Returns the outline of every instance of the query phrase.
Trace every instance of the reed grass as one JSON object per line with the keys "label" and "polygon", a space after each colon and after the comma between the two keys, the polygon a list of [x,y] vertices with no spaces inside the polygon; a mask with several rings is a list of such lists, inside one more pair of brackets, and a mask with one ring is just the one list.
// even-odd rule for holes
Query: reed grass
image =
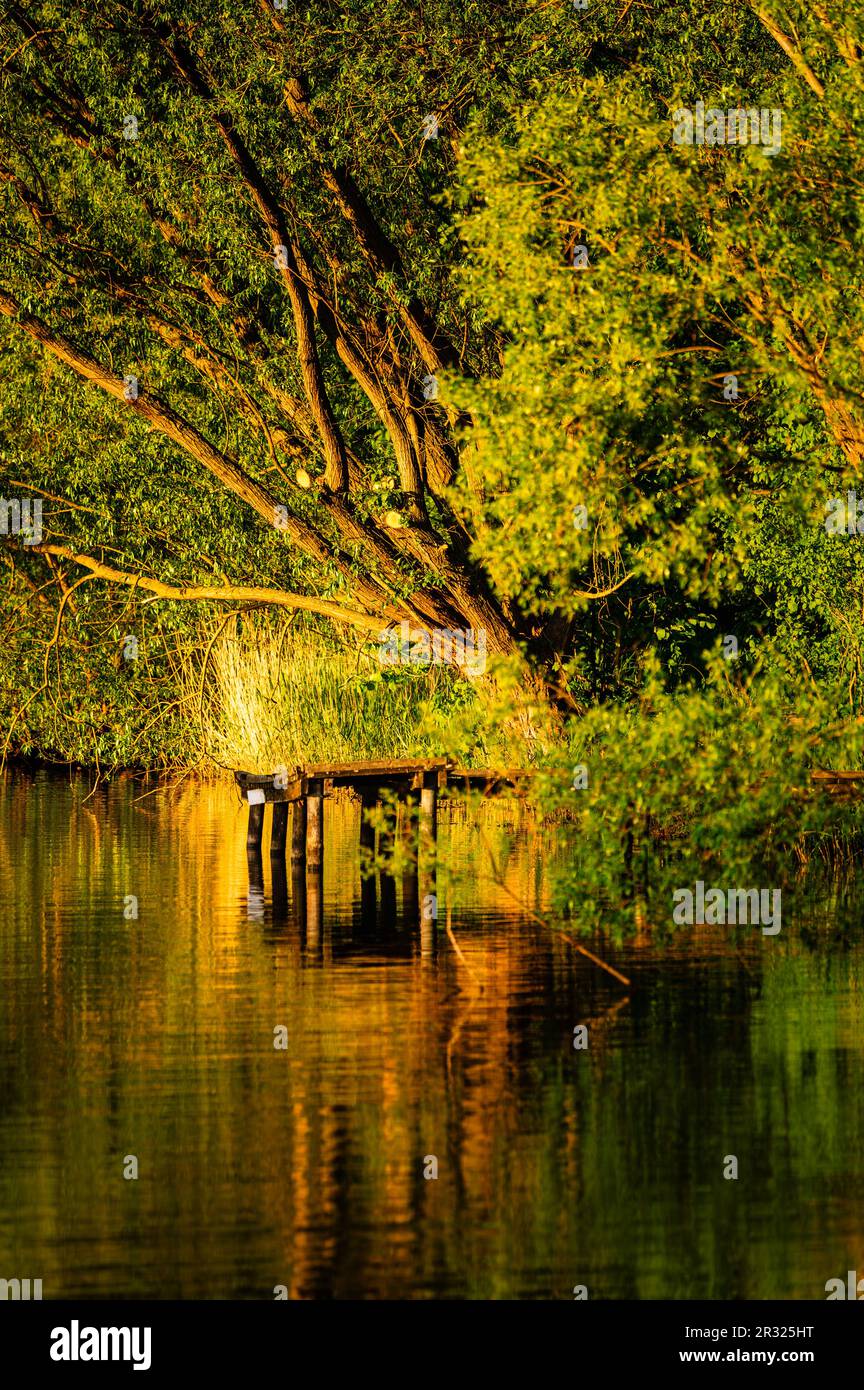
{"label": "reed grass", "polygon": [[261,612],[210,627],[180,673],[193,761],[264,772],[309,761],[343,761],[421,756],[454,756],[475,764],[489,760],[500,765],[514,761],[513,741],[492,730],[492,720],[485,718],[487,687],[483,677],[472,681],[448,666],[381,666],[376,642],[342,638],[297,619],[282,620]]}

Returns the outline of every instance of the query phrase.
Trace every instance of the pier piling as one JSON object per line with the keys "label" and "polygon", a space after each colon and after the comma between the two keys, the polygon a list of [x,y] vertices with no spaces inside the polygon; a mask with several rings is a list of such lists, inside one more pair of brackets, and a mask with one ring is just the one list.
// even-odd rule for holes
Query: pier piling
{"label": "pier piling", "polygon": [[323,863],[323,852],[324,830],[323,822],[324,790],[323,779],[314,778],[309,781],[306,801],[307,811],[307,834],[306,839],[307,865],[312,870],[321,870]]}
{"label": "pier piling", "polygon": [[423,785],[420,796],[420,813],[421,835],[427,847],[434,846],[437,839],[438,801],[437,778],[434,774],[425,774],[423,781]]}
{"label": "pier piling", "polygon": [[306,859],[307,827],[307,805],[304,797],[292,803],[292,848],[291,853],[292,869],[305,869]]}
{"label": "pier piling", "polygon": [[247,835],[247,849],[254,850],[260,850],[262,841],[265,805],[263,799],[259,802],[250,802],[249,807],[249,813]]}
{"label": "pier piling", "polygon": [[289,809],[289,802],[275,802],[273,806],[270,851],[270,859],[284,860],[286,855],[286,845]]}

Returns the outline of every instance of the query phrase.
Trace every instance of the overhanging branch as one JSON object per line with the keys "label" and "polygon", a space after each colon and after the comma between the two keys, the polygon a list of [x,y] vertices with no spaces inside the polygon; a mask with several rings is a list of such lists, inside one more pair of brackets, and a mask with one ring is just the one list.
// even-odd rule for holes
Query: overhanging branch
{"label": "overhanging branch", "polygon": [[383,617],[365,613],[336,602],[273,588],[227,584],[220,586],[174,586],[157,579],[116,569],[91,556],[77,553],[65,546],[40,544],[31,548],[34,552],[60,557],[87,569],[93,577],[151,593],[158,597],[174,601],[202,601],[258,603],[311,613],[377,634],[388,624]]}

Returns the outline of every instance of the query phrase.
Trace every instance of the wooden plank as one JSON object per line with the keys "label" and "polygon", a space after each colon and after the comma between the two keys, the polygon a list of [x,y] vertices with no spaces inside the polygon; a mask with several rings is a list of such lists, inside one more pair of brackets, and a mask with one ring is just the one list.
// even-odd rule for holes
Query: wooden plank
{"label": "wooden plank", "polygon": [[421,790],[420,815],[421,839],[427,848],[434,846],[437,836],[437,827],[438,811],[437,804],[438,794],[437,783],[430,777]]}
{"label": "wooden plank", "polygon": [[521,769],[464,769],[445,759],[396,759],[364,761],[353,763],[310,763],[289,772],[286,786],[276,787],[276,773],[265,774],[235,771],[235,780],[244,797],[267,803],[296,802],[308,798],[313,782],[325,796],[337,788],[350,788],[359,792],[386,787],[402,792],[416,792],[434,783],[441,792],[450,784],[456,788],[481,790],[488,795],[507,790],[522,790],[537,775],[532,771]]}
{"label": "wooden plank", "polygon": [[311,763],[297,769],[298,773],[302,772],[308,778],[324,778],[336,781],[344,778],[376,776],[397,776],[433,770],[447,767],[447,760],[412,759],[404,760],[377,760],[352,763]]}
{"label": "wooden plank", "polygon": [[[449,759],[394,759],[362,761],[347,763],[311,763],[298,765],[288,771],[289,780],[305,777],[322,778],[336,778],[344,776],[405,775],[420,771],[432,773],[443,769],[458,775],[518,780],[531,779],[537,775],[536,770],[521,768],[463,768]],[[236,770],[234,776],[240,786],[262,786],[272,783],[276,773],[258,773]],[[815,773],[812,776],[836,776],[864,778],[864,771]]]}

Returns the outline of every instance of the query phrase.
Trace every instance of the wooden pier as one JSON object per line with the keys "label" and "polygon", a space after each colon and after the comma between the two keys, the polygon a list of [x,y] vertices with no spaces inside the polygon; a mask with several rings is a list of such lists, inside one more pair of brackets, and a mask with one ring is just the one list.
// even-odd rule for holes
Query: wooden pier
{"label": "wooden pier", "polygon": [[235,771],[235,781],[249,807],[247,850],[261,852],[265,807],[272,803],[271,859],[285,859],[291,809],[291,866],[304,866],[313,871],[322,869],[324,849],[324,827],[323,804],[326,796],[339,788],[354,792],[361,800],[360,845],[368,850],[374,849],[374,829],[368,816],[386,794],[414,809],[419,823],[419,839],[433,845],[437,837],[438,797],[444,791],[478,791],[487,796],[509,793],[524,794],[533,774],[520,770],[487,770],[465,769],[448,760],[393,760],[350,763],[309,764],[279,773],[264,774]]}
{"label": "wooden pier", "polygon": [[[476,791],[484,795],[525,794],[533,774],[521,771],[466,770],[447,760],[408,760],[334,764],[312,764],[268,774],[235,771],[235,780],[248,806],[247,854],[249,877],[249,917],[261,919],[265,914],[262,845],[266,806],[273,805],[270,850],[272,874],[272,910],[274,923],[287,920],[289,913],[287,850],[290,819],[291,914],[301,928],[307,951],[320,953],[324,942],[323,881],[325,798],[338,788],[353,792],[360,800],[361,921],[393,925],[396,919],[396,883],[391,868],[399,829],[402,850],[396,857],[402,873],[403,911],[419,925],[421,956],[433,954],[437,921],[437,851],[438,801],[441,793]],[[390,809],[376,828],[372,813],[385,801]],[[380,874],[368,871],[375,857],[377,833]],[[401,827],[396,824],[399,806]]]}

